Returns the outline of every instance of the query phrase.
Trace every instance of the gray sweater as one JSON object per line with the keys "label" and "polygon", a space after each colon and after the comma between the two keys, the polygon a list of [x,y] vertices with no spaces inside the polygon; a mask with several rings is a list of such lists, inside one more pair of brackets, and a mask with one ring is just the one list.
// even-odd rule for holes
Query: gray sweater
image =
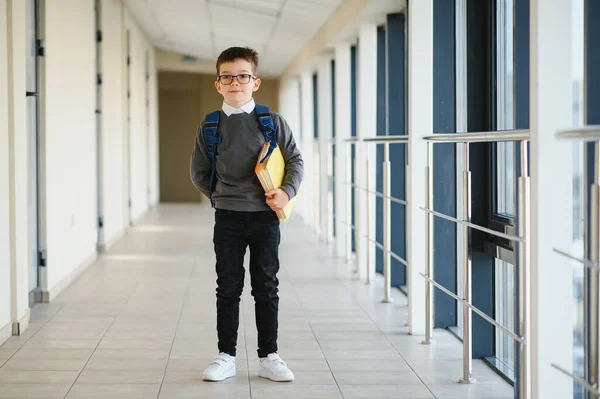
{"label": "gray sweater", "polygon": [[[265,193],[254,171],[259,153],[265,142],[255,111],[250,114],[243,113],[227,116],[222,110],[217,134],[222,137],[222,143],[217,145],[216,158],[216,185],[213,194],[216,208],[237,211],[261,211],[270,209],[266,203]],[[303,175],[303,161],[292,134],[291,130],[284,119],[277,113],[271,111],[272,116],[277,133],[278,143],[286,163],[284,183],[281,188],[291,199],[297,194]],[[210,193],[210,178],[211,162],[208,156],[201,124],[198,129],[193,152],[191,158],[191,179],[196,188],[208,197]]]}

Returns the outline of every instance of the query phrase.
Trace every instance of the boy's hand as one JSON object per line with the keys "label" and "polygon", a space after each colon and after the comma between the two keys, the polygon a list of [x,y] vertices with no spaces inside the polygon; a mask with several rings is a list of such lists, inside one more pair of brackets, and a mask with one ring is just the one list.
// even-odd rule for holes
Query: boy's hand
{"label": "boy's hand", "polygon": [[278,211],[281,210],[286,206],[289,201],[288,194],[284,191],[280,189],[275,189],[269,191],[265,193],[267,205],[274,211]]}

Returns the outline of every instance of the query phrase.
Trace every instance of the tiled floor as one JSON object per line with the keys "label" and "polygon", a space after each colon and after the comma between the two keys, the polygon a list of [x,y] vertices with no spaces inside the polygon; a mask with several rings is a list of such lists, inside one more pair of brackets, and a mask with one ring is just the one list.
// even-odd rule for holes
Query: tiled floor
{"label": "tiled floor", "polygon": [[131,233],[119,242],[52,304],[38,305],[33,309],[31,328],[24,336],[12,338],[0,348],[0,398],[136,399],[213,398],[357,399],[460,398],[513,398],[513,388],[477,360],[473,370],[480,383],[473,385],[460,385],[455,382],[461,373],[461,344],[442,330],[436,334],[437,342],[431,346],[420,345],[421,337],[408,336],[405,324],[407,311],[405,297],[394,291],[394,304],[380,304],[382,291],[380,278],[370,286],[348,279],[348,266],[340,259],[333,257],[312,232],[293,220],[282,227],[280,290],[280,354],[296,374],[294,383],[276,383],[258,378],[253,300],[247,288],[243,295],[236,378],[220,383],[207,383],[200,379],[203,369],[216,353],[215,312],[215,279],[212,243],[212,212],[208,207],[185,205],[161,205],[150,212]]}

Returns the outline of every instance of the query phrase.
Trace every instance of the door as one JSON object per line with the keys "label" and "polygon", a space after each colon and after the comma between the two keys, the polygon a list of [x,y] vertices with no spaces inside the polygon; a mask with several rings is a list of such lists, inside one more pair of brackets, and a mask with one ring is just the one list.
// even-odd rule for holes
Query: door
{"label": "door", "polygon": [[95,25],[96,43],[95,47],[96,67],[96,104],[95,108],[96,118],[96,141],[97,147],[96,162],[97,166],[96,170],[97,174],[97,227],[98,231],[97,238],[97,246],[98,250],[103,250],[104,246],[103,221],[103,168],[102,155],[103,149],[102,126],[102,85],[103,81],[102,76],[101,61],[102,63],[101,52],[102,33],[101,28],[101,4],[100,0],[95,0]]}
{"label": "door", "polygon": [[27,229],[28,233],[29,267],[29,281],[30,303],[36,302],[36,294],[39,290],[39,265],[40,261],[39,252],[39,181],[38,177],[39,141],[39,118],[38,65],[37,24],[38,0],[27,0],[26,11],[26,102],[28,157],[28,184],[27,193],[28,224]]}
{"label": "door", "polygon": [[150,59],[149,51],[146,50],[145,55],[145,122],[146,144],[146,194],[148,207],[150,207],[151,201],[151,162],[151,148],[150,141],[151,143],[150,124],[150,71],[149,67]]}
{"label": "door", "polygon": [[127,181],[128,204],[127,213],[127,221],[129,226],[132,226],[132,181],[133,183],[132,175],[131,148],[132,144],[131,111],[132,106],[131,103],[131,34],[128,29],[126,33],[127,69],[127,133],[126,157],[127,161],[126,165]]}

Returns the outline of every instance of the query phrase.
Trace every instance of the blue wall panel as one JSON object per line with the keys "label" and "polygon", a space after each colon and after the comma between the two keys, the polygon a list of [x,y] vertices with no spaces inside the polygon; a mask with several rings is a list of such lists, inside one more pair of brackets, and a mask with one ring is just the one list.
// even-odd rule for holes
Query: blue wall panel
{"label": "blue wall panel", "polygon": [[[386,72],[386,31],[385,27],[378,27],[377,45],[377,136],[381,136],[386,135]],[[375,238],[377,242],[383,243],[383,199],[379,197],[375,197],[376,217],[376,229]],[[383,176],[382,172],[383,152],[383,145],[376,145],[376,162],[375,166],[376,174],[376,192],[382,192],[383,188]],[[384,254],[381,249],[376,248],[376,271],[383,274],[383,262]]]}
{"label": "blue wall panel", "polygon": [[[495,129],[494,84],[494,73],[492,52],[493,46],[492,2],[477,0],[467,0],[467,117],[468,132],[489,131]],[[472,287],[473,305],[485,312],[490,317],[494,317],[494,260],[484,247],[488,236],[480,231],[470,229],[470,249],[472,260]],[[491,200],[490,146],[486,143],[469,144],[472,195],[471,202],[473,223],[484,226],[488,224]],[[473,358],[494,356],[494,327],[473,314]]]}
{"label": "blue wall panel", "polygon": [[[530,65],[529,58],[529,31],[530,24],[529,20],[530,10],[529,0],[515,0],[515,86],[515,129],[529,129],[530,122],[529,87],[529,69]],[[519,344],[515,342],[515,375],[519,375]],[[519,281],[519,270],[520,264],[515,264],[515,287],[518,287]],[[515,159],[519,160],[521,156],[520,145],[515,145]],[[515,326],[519,326],[519,310],[517,305],[515,308]],[[515,381],[515,399],[519,398],[520,387],[519,386],[519,381]],[[517,178],[521,173],[520,162],[517,161],[515,171]],[[519,259],[518,246],[515,250],[515,259]],[[515,226],[518,226],[519,220],[519,215],[517,214],[515,220]],[[517,199],[519,194],[519,188],[517,184],[515,194]],[[515,304],[519,302],[518,289],[517,291]]]}
{"label": "blue wall panel", "polygon": [[[456,131],[455,104],[455,2],[451,0],[434,0],[434,7],[433,96],[434,100],[433,109],[433,129],[435,133],[452,133]],[[455,146],[451,144],[435,144],[433,154],[434,178],[433,182],[434,198],[434,209],[439,212],[456,217],[456,161]],[[434,218],[434,272],[435,280],[451,291],[456,292],[457,284],[456,265],[457,259],[456,223],[440,218]],[[435,319],[434,323],[436,328],[456,325],[456,301],[439,290],[435,290],[434,296],[435,310]]]}
{"label": "blue wall panel", "polygon": [[[336,181],[335,177],[336,175],[335,161],[336,155],[336,146],[332,144],[332,179],[331,186],[333,202],[332,207],[332,211],[334,216],[333,231],[333,235],[336,236],[337,234],[337,221],[335,220],[336,210],[336,197],[335,193]],[[332,131],[332,138],[335,138],[336,134],[336,129],[335,116],[336,112],[335,81],[335,60],[331,60],[331,89],[332,97],[331,95],[332,103],[331,109]]]}
{"label": "blue wall panel", "polygon": [[314,138],[317,139],[318,137],[318,114],[319,110],[318,105],[318,78],[317,74],[313,74],[313,118]]}
{"label": "blue wall panel", "polygon": [[[351,47],[351,72],[350,70],[351,78],[351,136],[356,138],[357,132],[357,119],[356,115],[357,111],[357,52],[358,50],[356,44]],[[352,146],[351,151],[351,173],[353,175],[348,177],[349,182],[354,175],[355,147]],[[352,228],[351,241],[351,247],[352,251],[355,251],[355,230]],[[355,198],[354,189],[351,190],[351,202],[352,210],[354,210]],[[351,222],[354,227],[355,224],[355,216],[353,211],[351,211],[352,217]]]}
{"label": "blue wall panel", "polygon": [[[586,119],[585,123],[588,125],[600,125],[600,1],[596,0],[586,0],[585,6],[586,16],[585,14],[586,66]],[[594,162],[598,155],[595,151],[594,143],[587,143],[585,149],[587,156],[587,185],[588,187],[596,181]],[[591,214],[591,201],[590,190],[588,190],[587,205],[588,216]],[[589,236],[588,239],[588,252],[585,257],[591,257]],[[589,282],[593,278],[589,270],[586,270]],[[586,221],[589,232],[591,218]],[[591,356],[588,356],[589,365],[592,361]]]}
{"label": "blue wall panel", "polygon": [[[405,57],[406,53],[405,32],[405,15],[400,13],[387,15],[387,52],[388,78],[387,82],[388,120],[388,135],[406,135],[406,96],[407,90]],[[390,146],[391,178],[391,196],[406,201],[406,144],[395,144]],[[392,202],[391,209],[391,243],[392,251],[402,258],[406,260],[406,210],[404,205]],[[392,257],[391,268],[391,277],[392,285],[397,287],[406,285],[406,267]]]}

